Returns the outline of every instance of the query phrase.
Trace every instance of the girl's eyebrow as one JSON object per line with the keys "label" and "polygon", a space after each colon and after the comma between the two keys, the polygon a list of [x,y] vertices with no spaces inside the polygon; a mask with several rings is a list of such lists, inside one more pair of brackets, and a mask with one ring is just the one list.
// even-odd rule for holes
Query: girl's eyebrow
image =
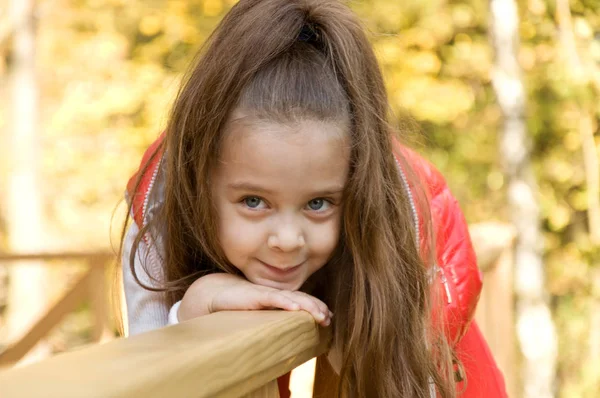
{"label": "girl's eyebrow", "polygon": [[251,183],[245,182],[234,182],[227,185],[227,188],[233,190],[244,191],[248,191],[259,192],[267,194],[272,194],[272,191],[269,190],[260,186]]}
{"label": "girl's eyebrow", "polygon": [[[266,194],[273,194],[273,191],[257,185],[247,182],[234,182],[227,185],[227,188],[231,190],[244,191],[258,192]],[[336,185],[322,189],[310,192],[311,196],[328,196],[340,194],[344,191],[344,187],[336,184]]]}

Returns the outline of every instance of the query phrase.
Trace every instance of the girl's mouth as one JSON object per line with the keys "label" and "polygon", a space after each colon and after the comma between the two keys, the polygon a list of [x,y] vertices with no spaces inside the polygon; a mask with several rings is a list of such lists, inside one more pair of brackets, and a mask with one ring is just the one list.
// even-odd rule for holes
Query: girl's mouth
{"label": "girl's mouth", "polygon": [[294,266],[285,268],[281,267],[276,267],[259,260],[260,263],[272,274],[279,276],[287,276],[292,274],[296,271],[300,269],[304,262]]}

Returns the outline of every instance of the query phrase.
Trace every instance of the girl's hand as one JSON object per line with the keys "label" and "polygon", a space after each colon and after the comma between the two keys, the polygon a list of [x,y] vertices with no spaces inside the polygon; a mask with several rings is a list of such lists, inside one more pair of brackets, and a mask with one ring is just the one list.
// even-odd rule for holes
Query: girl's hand
{"label": "girl's hand", "polygon": [[322,301],[303,292],[279,290],[274,288],[254,284],[239,276],[223,273],[216,273],[199,278],[189,287],[184,296],[178,312],[178,319],[182,321],[220,311],[231,310],[257,310],[278,308],[290,311],[304,310],[310,313],[318,324],[328,326],[333,315]]}

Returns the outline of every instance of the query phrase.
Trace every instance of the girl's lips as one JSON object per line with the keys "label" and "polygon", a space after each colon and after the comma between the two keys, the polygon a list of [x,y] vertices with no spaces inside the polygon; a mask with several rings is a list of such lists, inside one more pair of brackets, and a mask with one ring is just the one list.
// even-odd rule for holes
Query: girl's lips
{"label": "girl's lips", "polygon": [[281,276],[285,276],[289,275],[293,273],[301,267],[304,263],[304,262],[292,267],[284,269],[272,266],[259,260],[260,263],[270,272],[277,275]]}

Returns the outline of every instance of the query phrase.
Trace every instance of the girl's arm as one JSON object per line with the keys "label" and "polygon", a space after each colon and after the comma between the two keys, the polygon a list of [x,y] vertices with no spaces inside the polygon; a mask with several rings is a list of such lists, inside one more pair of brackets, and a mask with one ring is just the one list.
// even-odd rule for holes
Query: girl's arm
{"label": "girl's arm", "polygon": [[[166,302],[166,298],[163,293],[150,291],[143,288],[137,283],[131,271],[129,259],[134,241],[139,231],[137,224],[133,221],[128,229],[123,245],[122,260],[123,281],[127,310],[127,315],[129,335],[133,335],[159,328],[169,324],[169,307]],[[163,280],[163,272],[155,246],[148,246],[143,239],[139,244],[134,263],[136,274],[141,282],[149,286],[158,287],[158,282]],[[148,271],[155,279],[149,278]],[[144,268],[145,264],[148,272]]]}
{"label": "girl's arm", "polygon": [[[183,300],[169,308],[164,293],[150,291],[141,287],[134,278],[129,265],[129,258],[133,243],[139,231],[137,224],[132,223],[128,230],[124,241],[122,258],[123,278],[130,336],[215,312],[230,310],[253,310],[277,308],[288,310],[304,310],[309,312],[321,326],[328,326],[332,315],[325,304],[314,297],[299,291],[283,291],[254,284],[238,276],[221,273],[207,275],[196,280],[185,293]],[[148,246],[143,239],[139,244],[134,263],[137,276],[144,285],[158,288],[164,277],[159,255],[154,245]]]}

